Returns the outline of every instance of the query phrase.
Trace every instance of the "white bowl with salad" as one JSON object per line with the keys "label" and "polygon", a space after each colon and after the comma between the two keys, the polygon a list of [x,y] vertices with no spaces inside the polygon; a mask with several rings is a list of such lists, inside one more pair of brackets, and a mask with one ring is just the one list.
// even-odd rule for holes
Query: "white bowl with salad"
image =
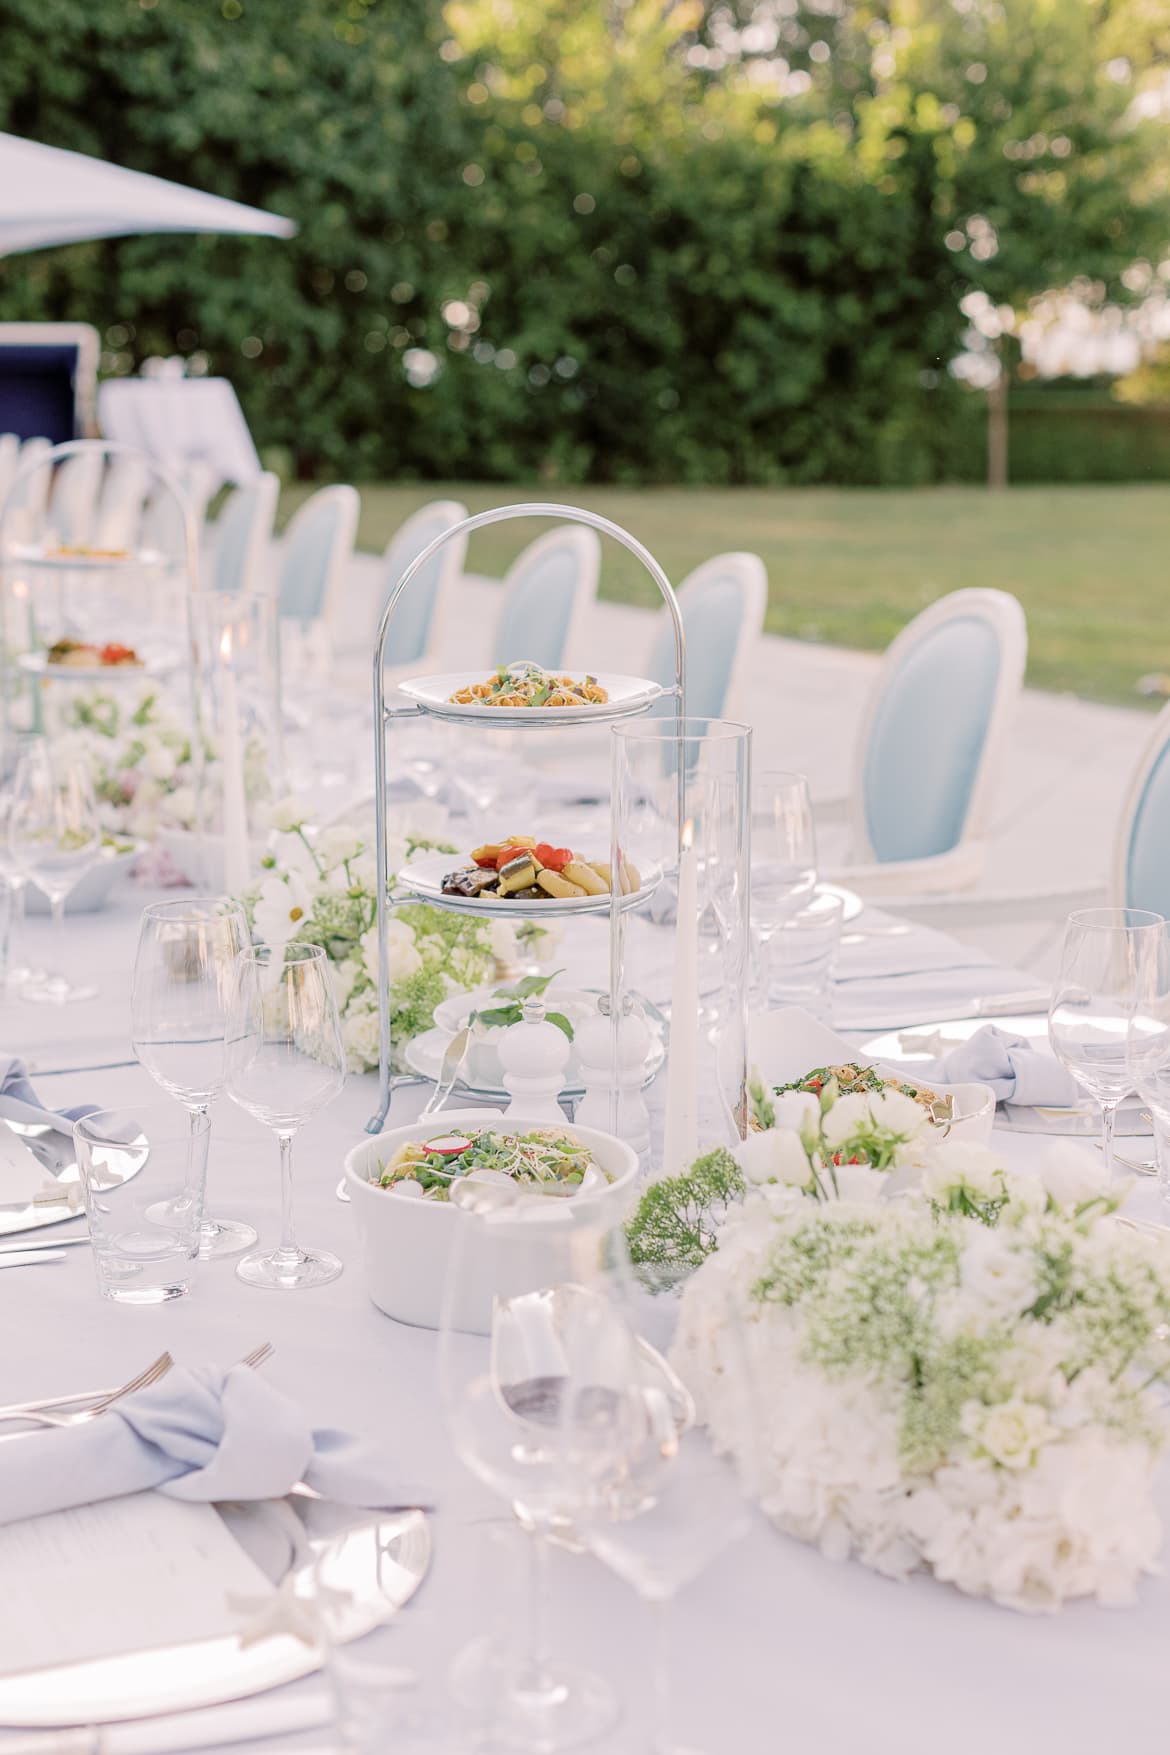
{"label": "white bowl with salad", "polygon": [[[445,1281],[458,1224],[476,1222],[460,1207],[460,1183],[482,1183],[511,1199],[513,1192],[566,1200],[585,1195],[600,1211],[612,1205],[615,1218],[633,1199],[638,1170],[637,1154],[622,1140],[594,1129],[501,1115],[477,1109],[447,1111],[361,1141],[345,1157],[345,1175],[360,1236],[365,1287],[375,1305],[392,1318],[417,1327],[439,1327]],[[461,1289],[463,1303],[458,1326],[477,1332],[488,1329],[492,1296],[504,1289],[500,1275],[532,1271],[531,1255],[520,1265],[513,1243],[506,1266],[486,1249],[480,1268]]]}

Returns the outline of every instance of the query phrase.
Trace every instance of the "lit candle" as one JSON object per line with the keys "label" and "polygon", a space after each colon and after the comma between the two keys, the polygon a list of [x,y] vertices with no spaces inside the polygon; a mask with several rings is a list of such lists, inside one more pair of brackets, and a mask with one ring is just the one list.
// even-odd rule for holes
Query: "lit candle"
{"label": "lit candle", "polygon": [[219,650],[222,663],[220,740],[223,799],[224,884],[227,894],[238,896],[247,888],[250,874],[248,843],[243,747],[239,714],[237,685],[232,662],[232,630],[230,626],[224,628]]}
{"label": "lit candle", "polygon": [[698,1090],[699,1002],[698,985],[699,917],[697,871],[691,819],[683,828],[680,851],[670,1025],[663,1170],[670,1175],[688,1168],[698,1154]]}

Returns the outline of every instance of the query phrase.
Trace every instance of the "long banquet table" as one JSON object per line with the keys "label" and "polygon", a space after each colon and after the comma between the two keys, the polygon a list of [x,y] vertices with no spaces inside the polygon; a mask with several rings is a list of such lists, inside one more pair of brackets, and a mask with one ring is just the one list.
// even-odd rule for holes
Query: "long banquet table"
{"label": "long banquet table", "polygon": [[[918,1578],[900,1587],[853,1564],[836,1565],[773,1531],[760,1516],[749,1534],[683,1594],[675,1610],[674,1691],[678,1733],[710,1755],[766,1755],[784,1749],[843,1755],[946,1751],[946,1755],[1162,1751],[1167,1742],[1164,1675],[1170,1626],[1170,1580],[1149,1580],[1131,1611],[1077,1606],[1055,1618],[1028,1619]],[[0,1401],[121,1381],[165,1345],[183,1362],[232,1361],[266,1338],[277,1347],[266,1374],[322,1423],[383,1436],[400,1460],[403,1481],[425,1483],[436,1503],[434,1566],[417,1600],[451,1650],[498,1619],[502,1597],[482,1563],[484,1532],[505,1510],[455,1459],[445,1434],[437,1396],[434,1335],[387,1320],[366,1298],[358,1269],[352,1211],[334,1196],[344,1151],[360,1138],[375,1101],[375,1080],[352,1077],[334,1107],[306,1128],[297,1145],[299,1229],[303,1240],[333,1248],[348,1264],[342,1278],[327,1287],[287,1296],[243,1287],[228,1261],[202,1264],[191,1296],[158,1308],[126,1308],[98,1298],[86,1248],[71,1250],[63,1263],[0,1274]],[[63,1011],[11,1001],[5,1008],[1,1046],[24,1055],[47,1104],[147,1102],[162,1096],[130,1060],[128,994],[139,910],[149,894],[124,883],[107,910],[68,923],[75,969],[100,982],[100,997]],[[597,1747],[607,1755],[648,1747],[649,1661],[646,1616],[626,1586],[591,1559],[555,1556],[553,1645],[606,1673],[626,1703],[623,1724]],[[871,1026],[921,1021],[920,989],[906,973],[923,941],[865,914],[853,930],[838,989],[839,1021]],[[213,1210],[249,1219],[270,1239],[277,1216],[277,1160],[273,1138],[226,1100],[216,1110],[208,1195]],[[1029,983],[953,946],[953,954],[921,958],[938,1005],[967,1006],[975,994],[1018,991]],[[999,1132],[996,1137],[1010,1163],[1026,1165],[1048,1144],[1041,1136]],[[48,922],[33,919],[22,949],[38,962],[49,958]],[[423,1094],[406,1087],[395,1094],[394,1119],[411,1120]],[[322,1744],[320,1731],[279,1738],[281,1749]],[[1157,1195],[1143,1185],[1140,1204],[1153,1214]]]}

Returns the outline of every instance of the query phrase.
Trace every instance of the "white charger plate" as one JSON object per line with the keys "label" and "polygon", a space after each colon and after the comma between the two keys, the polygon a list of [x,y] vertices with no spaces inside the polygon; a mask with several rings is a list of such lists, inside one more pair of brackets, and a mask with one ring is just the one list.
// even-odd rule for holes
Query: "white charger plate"
{"label": "white charger plate", "polygon": [[562,708],[516,708],[485,706],[482,702],[458,703],[449,699],[457,690],[487,680],[484,672],[465,672],[409,679],[397,685],[399,691],[435,716],[456,720],[504,725],[529,724],[548,730],[561,724],[587,722],[601,723],[642,712],[664,693],[662,685],[647,679],[613,673],[595,673],[595,680],[608,692],[608,702]]}
{"label": "white charger plate", "polygon": [[[470,855],[426,853],[412,858],[399,875],[399,883],[419,897],[433,904],[486,918],[522,917],[535,919],[594,913],[610,913],[613,898],[611,893],[558,899],[551,896],[543,899],[509,897],[486,900],[449,895],[442,891],[442,879],[452,871],[473,864]],[[660,882],[662,874],[658,867],[641,873],[641,887],[631,894],[616,898],[620,909],[635,907],[648,899]]]}
{"label": "white charger plate", "polygon": [[[117,1654],[100,1659],[0,1677],[0,1726],[44,1727],[87,1726],[197,1709],[261,1693],[320,1669],[323,1652],[286,1633],[243,1647],[234,1632],[179,1645]],[[338,1524],[354,1529],[354,1553],[346,1553],[347,1585],[353,1593],[342,1638],[355,1639],[372,1630],[385,1615],[384,1598],[400,1607],[416,1593],[431,1563],[431,1540],[427,1517],[416,1511],[392,1514],[342,1512],[341,1508],[299,1498],[216,1507],[232,1534],[275,1586],[291,1574],[309,1595],[317,1550],[338,1533]]]}
{"label": "white charger plate", "polygon": [[[861,1048],[867,1056],[889,1063],[907,1065],[945,1055],[971,1038],[979,1029],[992,1025],[1008,1034],[1022,1036],[1039,1049],[1046,1046],[1049,1034],[1046,1014],[1021,1014],[990,1017],[972,1017],[911,1025],[878,1033],[866,1039]],[[1099,1138],[1101,1125],[1100,1108],[1087,1098],[1069,1106],[1026,1106],[1000,1103],[997,1114],[997,1125],[1016,1131]],[[1149,1125],[1141,1119],[1143,1106],[1136,1097],[1124,1101],[1116,1111],[1115,1132],[1128,1137],[1150,1135]]]}
{"label": "white charger plate", "polygon": [[[437,1084],[441,1072],[443,1053],[451,1038],[451,1032],[436,1028],[413,1037],[403,1051],[404,1061],[410,1070]],[[455,1081],[454,1092],[509,1102],[510,1094],[501,1086],[468,1082],[460,1078]],[[655,1039],[648,1054],[643,1085],[648,1085],[660,1070],[665,1059],[665,1050],[661,1039]],[[578,1077],[562,1087],[561,1096],[576,1099],[584,1094],[585,1088]]]}

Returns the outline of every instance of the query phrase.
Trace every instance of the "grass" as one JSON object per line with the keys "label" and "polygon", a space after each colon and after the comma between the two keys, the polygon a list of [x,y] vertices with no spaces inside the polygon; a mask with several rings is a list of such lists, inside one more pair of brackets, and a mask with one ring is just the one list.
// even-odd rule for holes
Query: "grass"
{"label": "grass", "polygon": [[[1103,701],[1143,704],[1134,689],[1139,676],[1170,669],[1170,485],[1026,487],[995,495],[974,487],[910,490],[569,488],[561,497],[611,517],[643,541],[677,583],[696,563],[724,549],[749,549],[762,555],[771,583],[766,627],[773,633],[849,647],[880,650],[923,605],[959,587],[993,586],[1016,594],[1029,617],[1029,682]],[[557,498],[546,489],[497,484],[363,484],[360,544],[380,550],[404,518],[430,498],[452,496],[476,511],[511,501]],[[471,538],[468,569],[497,576],[545,524],[525,519],[489,529]],[[604,597],[654,604],[655,588],[626,550],[606,542],[601,591]],[[295,489],[286,498],[286,511],[308,490]]]}

